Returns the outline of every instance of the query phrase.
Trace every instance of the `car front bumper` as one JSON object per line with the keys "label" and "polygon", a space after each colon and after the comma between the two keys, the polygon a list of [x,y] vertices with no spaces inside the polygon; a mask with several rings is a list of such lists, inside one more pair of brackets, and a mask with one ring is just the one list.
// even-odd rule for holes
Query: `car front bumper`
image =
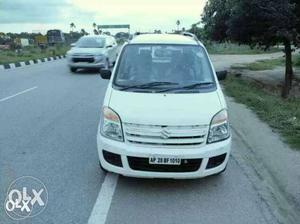
{"label": "car front bumper", "polygon": [[68,66],[72,68],[100,68],[98,69],[107,67],[106,66],[106,61],[104,59],[100,59],[96,57],[93,57],[93,61],[91,62],[74,62],[73,60],[74,58],[70,56],[67,56]]}
{"label": "car front bumper", "polygon": [[[147,178],[163,178],[186,179],[203,177],[219,173],[225,169],[230,155],[231,147],[231,138],[225,140],[220,142],[204,145],[205,146],[187,148],[187,147],[173,148],[145,146],[146,145],[137,145],[124,142],[119,142],[103,137],[98,130],[97,139],[97,143],[99,158],[101,164],[103,168],[111,172],[117,173],[125,176]],[[179,171],[173,172],[168,169],[168,171],[159,172],[153,171],[138,170],[132,167],[132,163],[129,161],[130,157],[140,158],[146,161],[152,156],[164,156],[180,158],[182,162],[191,161],[197,159],[201,160],[200,166],[197,170],[186,172]],[[119,155],[121,159],[121,166],[116,166],[109,162],[104,158],[103,153],[104,149],[107,152]],[[207,168],[214,158],[216,158],[221,155],[224,155],[224,160],[218,165],[211,168]],[[162,165],[166,167],[170,165]]]}

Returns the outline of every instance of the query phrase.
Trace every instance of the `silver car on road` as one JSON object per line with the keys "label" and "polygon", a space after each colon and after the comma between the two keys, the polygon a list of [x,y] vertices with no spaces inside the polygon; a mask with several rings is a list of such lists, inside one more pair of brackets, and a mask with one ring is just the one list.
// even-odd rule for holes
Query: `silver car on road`
{"label": "silver car on road", "polygon": [[81,68],[85,69],[86,68],[108,68],[114,64],[116,60],[118,52],[118,47],[115,38],[111,36],[103,35],[90,35],[88,36],[84,36],[79,39],[71,49],[67,52],[67,56],[68,64],[70,68],[71,72],[75,72]]}

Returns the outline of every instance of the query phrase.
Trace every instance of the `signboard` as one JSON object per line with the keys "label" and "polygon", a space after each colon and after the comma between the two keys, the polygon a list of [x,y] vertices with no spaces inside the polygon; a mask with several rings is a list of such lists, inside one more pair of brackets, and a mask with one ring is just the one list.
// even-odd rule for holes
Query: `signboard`
{"label": "signboard", "polygon": [[98,25],[98,29],[116,29],[125,28],[130,29],[130,25],[128,24],[120,24],[116,25]]}

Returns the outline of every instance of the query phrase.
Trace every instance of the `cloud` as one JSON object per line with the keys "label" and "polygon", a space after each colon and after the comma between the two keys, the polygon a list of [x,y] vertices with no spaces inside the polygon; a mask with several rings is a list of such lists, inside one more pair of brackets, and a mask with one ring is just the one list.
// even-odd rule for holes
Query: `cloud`
{"label": "cloud", "polygon": [[98,24],[130,24],[133,31],[137,30],[146,31],[155,29],[168,30],[175,29],[177,19],[181,20],[181,26],[188,28],[191,24],[200,20],[200,15],[207,0],[125,0],[34,0],[0,0],[0,22],[2,29],[6,30],[19,32],[29,27],[41,29],[43,25],[48,28],[54,26],[67,31],[69,30],[69,25],[72,21],[76,24],[78,29],[84,28],[92,32],[92,23],[95,22]]}
{"label": "cloud", "polygon": [[4,24],[27,23],[36,24],[47,23],[45,24],[51,23],[64,22],[68,19],[65,15],[74,16],[74,18],[78,12],[82,16],[88,18],[89,16],[79,10],[71,4],[71,2],[67,0],[46,0],[42,1],[38,0],[2,0],[0,3],[0,23]]}

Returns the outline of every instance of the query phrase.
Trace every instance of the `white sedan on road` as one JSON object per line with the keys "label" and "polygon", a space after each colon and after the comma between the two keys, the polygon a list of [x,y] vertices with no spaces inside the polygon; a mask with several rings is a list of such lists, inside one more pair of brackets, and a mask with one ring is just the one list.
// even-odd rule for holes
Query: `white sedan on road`
{"label": "white sedan on road", "polygon": [[82,68],[107,68],[111,66],[115,63],[117,57],[118,51],[118,47],[115,38],[111,36],[103,35],[98,35],[92,36],[84,36],[80,38],[72,49],[67,52],[67,56],[68,64],[70,68],[71,72],[76,72],[77,69]]}

